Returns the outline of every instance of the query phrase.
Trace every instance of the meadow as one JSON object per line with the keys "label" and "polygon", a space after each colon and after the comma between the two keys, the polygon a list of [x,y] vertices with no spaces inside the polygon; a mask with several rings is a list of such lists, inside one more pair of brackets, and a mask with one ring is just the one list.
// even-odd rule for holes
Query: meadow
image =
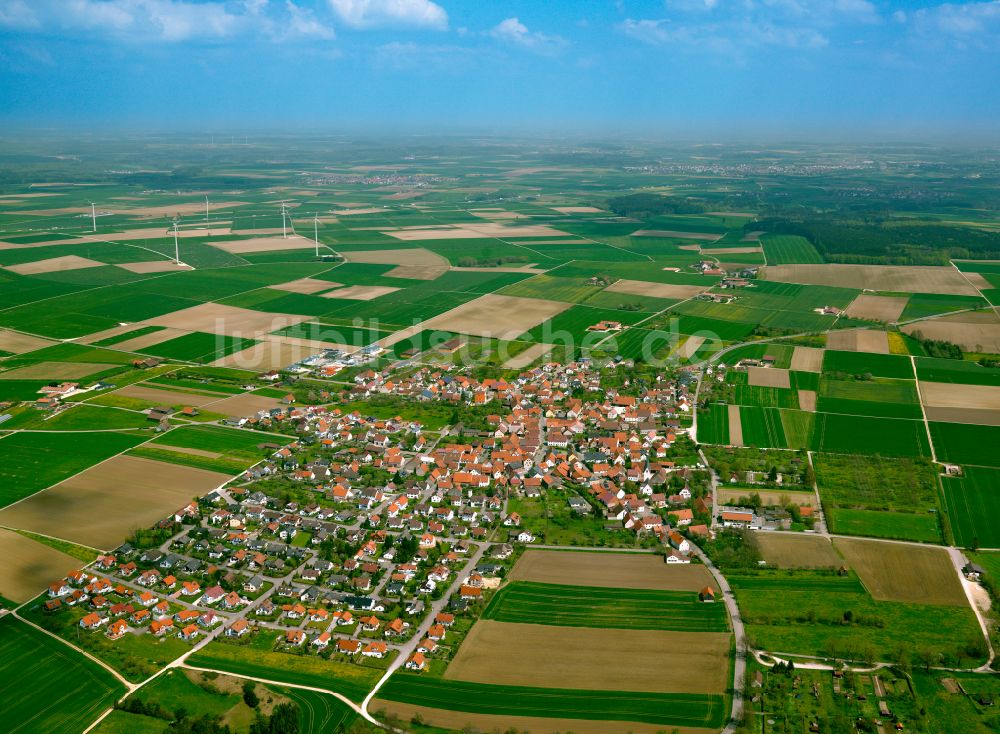
{"label": "meadow", "polygon": [[505,622],[562,626],[679,631],[690,632],[719,632],[728,630],[728,621],[723,605],[703,605],[694,592],[633,589],[612,589],[599,587],[569,586],[514,580],[505,586],[492,598],[481,619]]}
{"label": "meadow", "polygon": [[125,691],[124,687],[105,670],[64,644],[11,617],[0,619],[0,695],[4,701],[2,718],[5,731],[11,734],[30,734],[34,732],[62,732],[83,731]]}
{"label": "meadow", "polygon": [[823,263],[823,258],[811,243],[803,237],[795,235],[766,234],[760,237],[760,242],[769,265],[809,263]]}
{"label": "meadow", "polygon": [[838,508],[831,508],[825,511],[830,531],[838,534],[934,543],[941,543],[941,531],[937,515]]}
{"label": "meadow", "polygon": [[724,723],[726,715],[724,696],[709,694],[633,693],[603,690],[597,691],[494,685],[425,677],[397,672],[378,693],[383,699],[442,709],[475,713],[569,719],[580,718],[589,720],[642,722],[665,726],[719,727]]}

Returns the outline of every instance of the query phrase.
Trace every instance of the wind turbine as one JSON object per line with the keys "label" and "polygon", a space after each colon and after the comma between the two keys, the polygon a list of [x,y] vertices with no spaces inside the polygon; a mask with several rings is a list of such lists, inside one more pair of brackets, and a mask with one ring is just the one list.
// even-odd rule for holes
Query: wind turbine
{"label": "wind turbine", "polygon": [[207,194],[205,197],[205,216],[206,222],[208,221],[209,217],[209,198]]}
{"label": "wind turbine", "polygon": [[177,228],[178,220],[176,215],[173,220],[173,231],[175,243],[175,261],[178,266],[180,266],[178,233]]}
{"label": "wind turbine", "polygon": [[287,239],[286,218],[286,212],[285,203],[283,200],[281,203],[281,209],[283,225],[283,238]]}
{"label": "wind turbine", "polygon": [[92,231],[96,233],[96,211],[95,204],[91,201],[92,213]]}
{"label": "wind turbine", "polygon": [[318,214],[314,214],[314,235],[315,249],[316,257],[319,258],[319,253],[318,230]]}

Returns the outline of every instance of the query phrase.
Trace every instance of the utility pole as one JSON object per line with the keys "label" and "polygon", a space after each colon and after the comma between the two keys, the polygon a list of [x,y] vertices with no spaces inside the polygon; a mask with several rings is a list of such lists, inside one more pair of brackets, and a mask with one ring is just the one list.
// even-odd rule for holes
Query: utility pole
{"label": "utility pole", "polygon": [[92,231],[96,233],[96,210],[95,205],[92,201],[91,205],[92,209]]}

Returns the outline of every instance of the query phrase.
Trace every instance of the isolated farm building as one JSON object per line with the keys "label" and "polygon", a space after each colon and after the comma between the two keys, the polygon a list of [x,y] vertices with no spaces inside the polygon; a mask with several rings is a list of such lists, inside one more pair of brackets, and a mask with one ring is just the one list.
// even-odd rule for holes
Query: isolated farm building
{"label": "isolated farm building", "polygon": [[700,601],[705,602],[715,602],[715,590],[710,586],[705,586],[699,593],[699,597]]}

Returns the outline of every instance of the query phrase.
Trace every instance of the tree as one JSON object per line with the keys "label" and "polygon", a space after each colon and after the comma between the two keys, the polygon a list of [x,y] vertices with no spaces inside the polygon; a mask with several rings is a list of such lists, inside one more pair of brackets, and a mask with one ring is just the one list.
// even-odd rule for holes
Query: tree
{"label": "tree", "polygon": [[777,481],[778,475],[777,467],[773,465],[770,468],[768,475],[768,480],[773,483]]}
{"label": "tree", "polygon": [[249,708],[257,708],[259,703],[259,699],[256,693],[256,684],[251,681],[246,681],[243,685],[242,694],[243,700]]}

